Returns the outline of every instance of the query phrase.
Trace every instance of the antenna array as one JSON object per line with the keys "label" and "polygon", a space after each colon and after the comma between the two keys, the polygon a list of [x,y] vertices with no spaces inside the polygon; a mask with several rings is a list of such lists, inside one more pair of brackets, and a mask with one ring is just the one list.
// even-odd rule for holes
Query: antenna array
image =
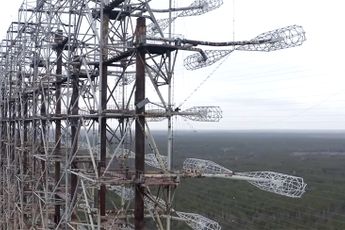
{"label": "antenna array", "polygon": [[[213,177],[243,180],[263,190],[291,197],[299,197],[305,192],[305,185],[302,178],[271,172],[256,172],[236,173],[211,161],[191,158],[186,159],[181,170],[173,170],[172,165],[172,136],[171,119],[175,116],[202,122],[218,122],[222,117],[221,109],[216,106],[197,106],[184,110],[174,107],[172,97],[172,87],[175,63],[178,51],[193,52],[184,62],[187,69],[194,70],[211,65],[235,51],[271,51],[300,45],[306,40],[301,26],[292,26],[264,33],[249,41],[213,42],[176,38],[163,33],[176,18],[201,15],[218,8],[224,3],[220,0],[196,0],[186,7],[153,9],[151,0],[40,0],[34,1],[24,0],[18,12],[18,21],[11,23],[5,38],[1,41],[0,52],[0,179],[0,225],[2,229],[144,229],[145,218],[151,218],[157,228],[171,230],[171,220],[182,221],[195,230],[208,229],[221,230],[219,223],[197,214],[173,210],[173,200],[175,189],[183,178],[194,178]],[[155,121],[167,120],[168,126],[168,140],[164,149],[159,148],[150,130],[150,120]],[[155,92],[148,97],[145,93],[147,83],[151,85]],[[205,50],[208,46],[227,46],[221,49]],[[171,16],[163,18],[167,12]]]}

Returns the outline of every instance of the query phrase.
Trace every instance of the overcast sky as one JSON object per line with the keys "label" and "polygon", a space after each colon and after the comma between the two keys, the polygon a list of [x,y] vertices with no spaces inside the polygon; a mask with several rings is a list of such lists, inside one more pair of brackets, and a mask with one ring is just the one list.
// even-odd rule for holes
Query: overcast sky
{"label": "overcast sky", "polygon": [[[195,105],[219,105],[223,110],[223,118],[221,122],[208,124],[189,121],[178,118],[175,123],[175,127],[198,130],[205,129],[345,129],[345,80],[343,60],[345,49],[342,43],[345,33],[343,26],[345,19],[343,1],[339,0],[322,1],[318,0],[310,1],[292,0],[288,1],[270,0],[224,0],[224,4],[221,8],[202,16],[177,19],[175,25],[175,33],[182,34],[187,38],[202,40],[221,41],[232,40],[234,35],[235,40],[248,40],[263,32],[294,24],[302,25],[306,32],[307,40],[301,47],[267,53],[238,51],[232,53],[222,65],[214,65],[205,69],[194,71],[187,71],[181,66],[176,67],[176,74],[174,99],[177,106],[211,73],[211,77],[182,105],[183,110]],[[5,33],[11,21],[16,19],[21,0],[6,1],[6,7],[0,8],[0,29],[1,37],[5,38]],[[175,1],[177,6],[185,6],[185,1]],[[181,53],[182,59],[191,53]]]}

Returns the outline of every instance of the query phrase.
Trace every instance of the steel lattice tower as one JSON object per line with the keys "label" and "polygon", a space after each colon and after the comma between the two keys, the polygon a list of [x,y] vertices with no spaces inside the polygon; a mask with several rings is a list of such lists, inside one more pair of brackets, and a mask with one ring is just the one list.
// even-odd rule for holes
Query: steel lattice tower
{"label": "steel lattice tower", "polygon": [[[172,8],[171,0],[165,9],[152,9],[150,0],[25,0],[18,11],[18,21],[11,24],[1,45],[0,70],[0,162],[1,166],[0,175],[0,227],[4,229],[144,229],[145,218],[152,218],[157,229],[171,229],[170,223],[172,219],[183,221],[193,229],[221,229],[218,223],[200,215],[173,210],[173,193],[183,177],[218,177],[245,180],[257,187],[264,190],[292,197],[299,197],[304,193],[305,185],[302,178],[271,172],[251,172],[235,173],[211,161],[187,158],[182,169],[178,171],[172,169],[172,131],[171,120],[173,116],[182,116],[191,120],[215,122],[223,116],[218,106],[200,106],[181,111],[174,107],[172,99],[172,80],[178,51],[194,52],[184,62],[187,69],[192,70],[211,65],[234,51],[271,51],[301,45],[305,39],[303,29],[296,25],[265,33],[247,41],[219,43],[173,38],[171,32],[171,23],[181,17],[201,15],[222,6],[222,0],[196,0],[186,7]],[[159,149],[151,132],[148,121],[158,121],[166,119],[168,138],[165,149]],[[204,46],[226,46],[226,49],[204,50]],[[148,97],[145,91],[148,84],[155,90]]]}

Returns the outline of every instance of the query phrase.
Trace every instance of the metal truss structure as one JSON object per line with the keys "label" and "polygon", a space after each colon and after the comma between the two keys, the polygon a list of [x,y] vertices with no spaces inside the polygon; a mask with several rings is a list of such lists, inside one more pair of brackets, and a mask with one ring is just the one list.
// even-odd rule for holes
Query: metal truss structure
{"label": "metal truss structure", "polygon": [[[263,34],[250,41],[231,43],[216,43],[173,38],[171,32],[171,23],[179,17],[194,16],[203,14],[222,6],[223,0],[196,0],[186,7],[173,8],[171,0],[160,9],[153,9],[153,0],[25,0],[18,11],[18,21],[12,23],[7,31],[6,38],[1,41],[0,72],[0,179],[0,229],[144,229],[146,218],[150,218],[157,229],[171,230],[171,219],[183,221],[193,229],[220,229],[219,224],[197,214],[174,211],[172,207],[175,188],[183,177],[201,177],[208,176],[243,179],[261,189],[293,197],[301,197],[305,186],[300,178],[269,172],[257,172],[236,174],[225,168],[204,160],[186,160],[183,171],[173,171],[172,166],[172,116],[180,116],[194,121],[217,122],[222,116],[220,108],[215,106],[198,106],[183,111],[174,107],[172,99],[174,69],[178,51],[196,52],[192,58],[187,58],[186,67],[192,70],[210,65],[235,50],[251,50],[268,51],[300,45],[304,40],[304,33],[301,27],[294,26]],[[168,138],[165,149],[159,149],[151,132],[148,120],[166,120]],[[228,50],[203,51],[199,46],[230,46]],[[145,91],[147,83],[155,90],[148,97]],[[145,162],[150,168],[145,170]],[[168,33],[163,32],[169,27]]]}

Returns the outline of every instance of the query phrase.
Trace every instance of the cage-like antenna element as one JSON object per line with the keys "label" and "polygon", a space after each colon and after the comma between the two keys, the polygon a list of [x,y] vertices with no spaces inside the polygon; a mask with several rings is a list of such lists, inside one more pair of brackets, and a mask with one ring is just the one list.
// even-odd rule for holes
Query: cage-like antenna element
{"label": "cage-like antenna element", "polygon": [[298,198],[302,196],[305,191],[306,184],[304,183],[303,178],[299,177],[292,176],[280,173],[267,171],[257,171],[253,172],[248,172],[236,173],[236,175],[255,179],[253,180],[246,180],[251,184],[257,187],[262,190],[294,198]]}
{"label": "cage-like antenna element", "polygon": [[184,65],[187,70],[194,70],[212,65],[213,64],[218,61],[227,56],[232,52],[235,50],[233,49],[231,50],[206,50],[202,52],[205,54],[197,53],[193,54],[184,59]]}
{"label": "cage-like antenna element", "polygon": [[[145,154],[145,164],[149,165],[150,166],[158,169],[162,169],[163,170],[167,168],[168,164],[168,160],[167,156],[161,155],[156,155],[152,153],[148,154]],[[157,158],[159,157],[160,159]]]}
{"label": "cage-like antenna element", "polygon": [[197,53],[189,56],[184,60],[184,65],[187,70],[194,70],[205,67],[209,66],[220,60],[228,55],[235,50],[248,51],[263,51],[268,52],[283,49],[290,48],[302,45],[306,39],[305,32],[302,26],[296,25],[292,25],[260,34],[260,35],[249,41],[223,42],[206,42],[202,41],[182,40],[177,41],[186,43],[190,42],[194,45],[221,46],[232,46],[232,49],[224,50],[206,50],[201,53]]}
{"label": "cage-like antenna element", "polygon": [[[199,214],[183,212],[177,211],[173,209],[171,211],[177,214],[178,218],[174,217],[176,219],[183,221],[188,225],[194,230],[221,230],[221,226],[217,222],[203,216]],[[150,210],[161,209],[161,208],[166,206],[165,201],[159,198],[149,199],[151,198],[145,197],[145,206]]]}
{"label": "cage-like antenna element", "polygon": [[[221,230],[221,226],[217,222],[198,214],[193,213],[181,212],[173,210],[172,210],[177,215],[179,220],[183,221],[191,227],[192,229],[197,230]],[[109,190],[114,191],[118,196],[127,201],[133,200],[134,198],[134,192],[132,188],[128,188],[121,186],[108,186]],[[161,209],[166,206],[165,201],[161,199],[156,197],[152,199],[146,196],[144,198],[144,203],[146,208],[150,210]]]}
{"label": "cage-like antenna element", "polygon": [[187,158],[183,163],[183,170],[188,173],[199,174],[204,174],[202,175],[209,174],[224,174],[232,176],[233,172],[232,171],[214,162],[207,160],[200,159],[194,158]]}
{"label": "cage-like antenna element", "polygon": [[[220,107],[218,106],[195,106],[182,111],[175,111],[171,113],[174,115],[178,115],[190,120],[194,121],[205,122],[219,122],[222,117],[222,111]],[[166,117],[166,111],[163,109],[157,108],[159,109],[150,109],[146,111],[147,115],[149,121],[161,121],[165,119]]]}
{"label": "cage-like antenna element", "polygon": [[[293,25],[263,33],[251,40],[254,44],[248,44],[240,46],[236,48],[237,50],[252,51],[264,51],[268,52],[283,49],[290,48],[302,45],[306,39],[305,32],[302,26],[297,25]],[[263,41],[262,43],[259,41]],[[254,43],[258,42],[258,44]]]}
{"label": "cage-like antenna element", "polygon": [[189,9],[183,10],[177,17],[196,16],[201,15],[216,9],[220,7],[223,3],[223,0],[196,0],[190,5]]}
{"label": "cage-like antenna element", "polygon": [[176,214],[188,224],[192,229],[197,230],[221,230],[221,227],[217,222],[207,218],[198,214],[192,213],[180,212],[176,211]]}
{"label": "cage-like antenna element", "polygon": [[[291,28],[268,32],[249,41],[218,43],[188,40],[171,34],[163,34],[165,28],[169,28],[176,18],[203,14],[217,8],[223,4],[223,0],[191,0],[192,5],[175,9],[169,3],[169,9],[152,10],[150,0],[102,0],[78,1],[62,0],[56,1],[34,0],[25,1],[18,12],[18,21],[11,23],[5,38],[1,43],[0,62],[0,105],[2,112],[0,134],[0,149],[4,151],[0,158],[2,167],[0,171],[2,196],[0,221],[1,229],[36,229],[59,228],[111,229],[143,229],[147,211],[151,214],[159,229],[163,229],[163,223],[157,219],[166,218],[166,230],[170,229],[171,219],[187,221],[194,230],[220,229],[218,224],[197,214],[177,212],[171,208],[174,200],[175,187],[180,183],[180,177],[216,177],[246,180],[264,190],[290,195],[303,181],[292,182],[291,177],[265,172],[250,174],[237,174],[223,167],[206,161],[192,162],[189,172],[174,171],[171,166],[173,153],[172,117],[179,115],[191,120],[206,121],[217,121],[222,116],[218,107],[197,107],[182,111],[170,103],[173,99],[173,74],[180,51],[200,52],[201,58],[196,57],[189,62],[198,64],[190,69],[208,66],[230,54],[234,50],[250,50],[269,51],[298,45],[303,39],[298,40],[300,30]],[[167,161],[165,156],[160,156],[160,151],[145,119],[156,118],[168,118]],[[146,105],[150,102],[146,99],[145,72],[149,75],[154,91],[148,93],[164,104],[156,106],[164,111],[151,111]],[[225,51],[204,51],[197,46],[226,46]],[[110,194],[118,194],[121,198],[121,204],[108,208],[107,200],[118,202]],[[150,36],[150,29],[146,27],[146,18],[154,23],[151,32],[159,32],[160,36]],[[159,13],[169,13],[169,19],[160,19]],[[160,170],[145,170],[145,163]],[[149,148],[155,153],[144,157]],[[152,185],[154,194],[147,194]],[[6,169],[15,167],[10,174]],[[73,218],[76,213],[83,218]],[[153,201],[148,204],[144,197]],[[164,203],[159,199],[164,196]],[[284,41],[293,38],[292,42]]]}
{"label": "cage-like antenna element", "polygon": [[175,20],[179,17],[196,16],[201,15],[216,9],[220,7],[223,4],[223,0],[195,0],[194,2],[187,7],[179,9],[175,9],[175,11],[182,11],[176,16],[171,18],[171,21],[169,18],[159,19],[157,20],[157,24],[151,23],[153,24],[148,25],[147,28],[148,35],[153,35],[159,32],[158,26],[162,32],[164,30],[169,26],[169,24]]}
{"label": "cage-like antenna element", "polygon": [[302,196],[305,191],[306,184],[304,183],[303,178],[280,173],[264,171],[235,173],[232,171],[214,162],[207,160],[192,158],[187,158],[183,164],[183,169],[185,173],[194,175],[195,176],[213,177],[233,179],[244,180],[262,190],[294,198],[298,198]]}
{"label": "cage-like antenna element", "polygon": [[193,121],[208,122],[218,122],[222,117],[222,111],[220,107],[218,106],[194,106],[182,112],[180,115]]}

